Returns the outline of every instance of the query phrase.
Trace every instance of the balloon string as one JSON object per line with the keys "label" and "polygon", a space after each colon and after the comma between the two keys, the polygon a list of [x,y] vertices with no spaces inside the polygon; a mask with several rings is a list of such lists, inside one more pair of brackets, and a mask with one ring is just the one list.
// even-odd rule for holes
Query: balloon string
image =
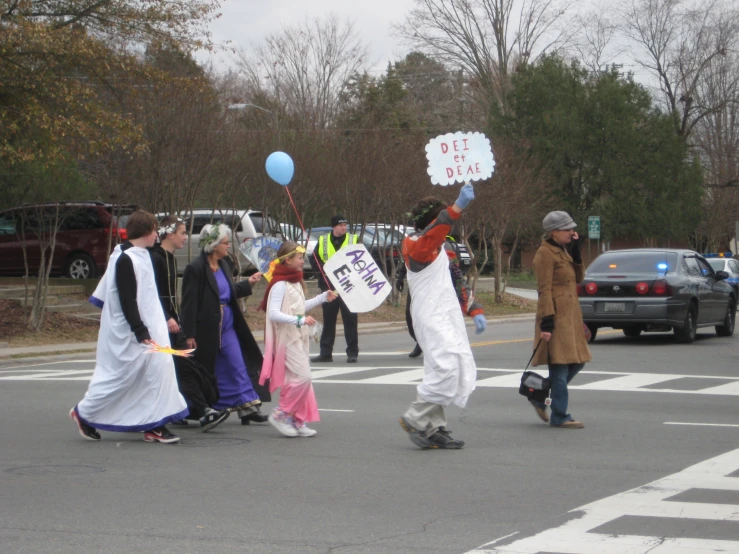
{"label": "balloon string", "polygon": [[[283,187],[286,191],[298,221],[301,229],[305,238],[305,245],[307,250],[308,241],[308,237],[303,223],[298,210],[293,199],[288,186]],[[324,281],[330,290],[331,287],[330,283],[325,274],[321,263],[317,256],[316,251],[318,247],[318,243],[316,243],[316,246],[313,251],[312,254],[316,262],[316,266],[317,266],[324,280]]]}

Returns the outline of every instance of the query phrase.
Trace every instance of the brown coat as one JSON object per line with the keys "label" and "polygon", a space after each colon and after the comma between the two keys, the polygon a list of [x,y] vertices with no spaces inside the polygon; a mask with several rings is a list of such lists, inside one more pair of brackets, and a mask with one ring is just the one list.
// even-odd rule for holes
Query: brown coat
{"label": "brown coat", "polygon": [[591,360],[591,355],[584,332],[582,316],[577,294],[577,284],[583,280],[585,271],[582,264],[575,264],[572,258],[566,250],[547,241],[543,241],[534,258],[533,264],[537,281],[538,295],[538,302],[535,326],[534,348],[539,341],[541,318],[554,314],[554,328],[550,342],[542,341],[532,362],[533,366],[552,364],[561,364],[584,363]]}

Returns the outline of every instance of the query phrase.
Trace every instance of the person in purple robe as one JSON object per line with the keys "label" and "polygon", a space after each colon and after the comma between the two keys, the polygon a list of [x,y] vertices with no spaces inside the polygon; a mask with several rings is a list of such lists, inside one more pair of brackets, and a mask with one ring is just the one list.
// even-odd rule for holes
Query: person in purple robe
{"label": "person in purple robe", "polygon": [[212,407],[217,410],[227,409],[237,412],[242,424],[265,423],[268,418],[260,412],[261,402],[269,402],[271,398],[268,385],[260,387],[259,382],[263,359],[262,354],[242,314],[238,299],[252,294],[252,286],[262,277],[259,272],[245,280],[233,283],[233,264],[229,256],[232,234],[231,228],[223,224],[204,226],[200,234],[201,255],[185,268],[182,285],[181,326],[187,340],[188,348],[195,348],[194,357],[214,375],[218,387],[219,399]]}

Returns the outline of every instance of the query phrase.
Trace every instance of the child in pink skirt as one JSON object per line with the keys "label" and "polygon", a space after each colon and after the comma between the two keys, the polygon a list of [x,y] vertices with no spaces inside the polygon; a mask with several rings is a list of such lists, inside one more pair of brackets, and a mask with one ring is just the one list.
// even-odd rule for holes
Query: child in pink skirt
{"label": "child in pink skirt", "polygon": [[311,377],[308,327],[316,323],[313,317],[304,314],[325,302],[333,301],[338,295],[332,291],[325,292],[310,300],[305,301],[305,285],[303,279],[304,248],[290,241],[283,243],[278,250],[271,279],[260,308],[267,312],[264,359],[259,384],[264,385],[268,379],[271,393],[281,387],[279,406],[269,416],[269,422],[284,435],[290,437],[309,437],[316,434],[315,430],[307,427],[306,423],[320,420]]}

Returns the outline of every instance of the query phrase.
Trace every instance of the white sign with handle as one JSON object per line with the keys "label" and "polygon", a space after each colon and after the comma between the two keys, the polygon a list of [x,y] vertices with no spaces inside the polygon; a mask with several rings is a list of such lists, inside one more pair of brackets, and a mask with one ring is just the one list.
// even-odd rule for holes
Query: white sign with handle
{"label": "white sign with handle", "polygon": [[326,263],[323,268],[325,274],[351,312],[356,313],[368,312],[380,306],[390,293],[392,289],[381,270],[363,244],[353,244],[345,246],[334,254]]}
{"label": "white sign with handle", "polygon": [[428,161],[428,167],[427,171],[433,184],[444,186],[452,185],[456,182],[463,183],[480,180],[489,179],[493,174],[495,163],[490,141],[484,134],[478,132],[470,133],[456,132],[438,136],[430,140],[425,148]]}

